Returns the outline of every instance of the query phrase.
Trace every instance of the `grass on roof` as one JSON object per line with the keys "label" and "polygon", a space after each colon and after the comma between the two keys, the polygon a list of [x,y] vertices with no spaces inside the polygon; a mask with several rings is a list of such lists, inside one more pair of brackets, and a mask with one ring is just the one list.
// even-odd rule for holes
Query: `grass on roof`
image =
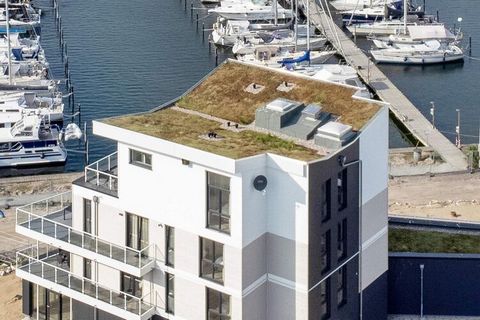
{"label": "grass on roof", "polygon": [[430,253],[455,253],[476,254],[480,253],[480,236],[474,235],[459,234],[431,231],[422,231],[399,228],[389,228],[389,252],[407,252]]}
{"label": "grass on roof", "polygon": [[[305,79],[234,62],[229,62],[224,64],[190,93],[179,101],[178,105],[184,108],[195,110],[231,121],[243,124],[248,124],[254,121],[256,109],[277,98],[281,97],[305,103],[314,103],[321,104],[325,111],[341,116],[341,122],[352,126],[354,130],[360,129],[379,109],[378,105],[352,99],[355,90],[335,85]],[[243,91],[251,82],[266,86],[262,92],[256,95]],[[294,82],[297,86],[288,93],[275,90],[283,81]]]}
{"label": "grass on roof", "polygon": [[[308,161],[321,158],[315,151],[271,135],[259,133],[254,131],[246,130],[238,133],[220,128],[220,124],[215,121],[205,119],[201,117],[170,109],[166,109],[152,113],[147,114],[106,119],[105,123],[174,142],[227,157],[235,159],[246,157],[268,152],[293,158],[300,160]],[[223,140],[207,140],[199,137],[208,133],[210,131],[215,131]]]}

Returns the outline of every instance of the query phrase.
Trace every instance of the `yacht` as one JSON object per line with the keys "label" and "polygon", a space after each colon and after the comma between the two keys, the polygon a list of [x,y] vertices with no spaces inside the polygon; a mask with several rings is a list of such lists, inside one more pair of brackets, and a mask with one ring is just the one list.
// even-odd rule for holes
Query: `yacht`
{"label": "yacht", "polygon": [[[387,19],[393,19],[401,17],[404,15],[402,2],[398,3],[393,3],[377,6],[367,7],[359,9],[350,10],[341,12],[342,18],[344,25],[356,24],[361,23],[367,23],[381,21]],[[423,18],[424,13],[421,7],[418,8],[410,7],[408,9],[408,15],[414,16],[418,18]]]}
{"label": "yacht", "polygon": [[59,92],[55,95],[49,97],[41,96],[34,92],[19,91],[21,92],[18,92],[7,94],[0,96],[0,114],[6,114],[13,115],[14,113],[21,114],[39,114],[45,117],[51,122],[59,123],[63,122],[63,115],[64,107],[62,95]]}
{"label": "yacht", "polygon": [[18,115],[0,114],[0,121],[3,125],[0,129],[0,168],[17,167],[44,165],[56,165],[65,164],[67,157],[67,153],[60,138],[60,130],[57,125],[53,125],[44,120],[44,116],[39,114],[27,115]]}
{"label": "yacht", "polygon": [[401,4],[402,0],[333,0],[329,2],[335,9],[340,11],[353,10],[367,7],[376,6],[380,6],[386,4],[392,4],[396,5]]}
{"label": "yacht", "polygon": [[255,49],[260,46],[263,47],[271,47],[287,49],[289,50],[296,49],[301,51],[310,49],[311,50],[318,50],[323,48],[327,41],[326,37],[314,35],[308,38],[302,37],[295,38],[294,32],[290,30],[280,30],[272,32],[259,32],[252,36],[237,39],[232,49],[234,54],[249,54],[254,53]]}
{"label": "yacht", "polygon": [[[394,35],[403,32],[405,23],[404,23],[403,19],[389,19],[386,20],[375,22],[356,24],[348,25],[347,28],[353,35],[360,36],[371,36]],[[426,16],[421,19],[415,16],[408,16],[407,22],[407,26],[424,25],[443,25],[443,24],[435,22],[434,18],[430,16]]]}
{"label": "yacht", "polygon": [[318,63],[323,63],[326,61],[336,53],[336,51],[317,51],[293,52],[270,47],[257,47],[253,54],[238,55],[237,60],[248,63],[265,66],[273,68],[281,68],[287,66],[287,65],[294,66],[301,64]]}
{"label": "yacht", "polygon": [[400,47],[398,48],[393,47],[391,48],[375,50],[371,50],[370,52],[377,63],[409,64],[420,65],[435,64],[462,61],[464,58],[464,52],[460,47],[454,44],[444,44],[436,40],[430,40],[420,44]]}
{"label": "yacht", "polygon": [[291,9],[284,9],[280,4],[272,5],[265,3],[241,2],[221,1],[221,5],[215,8],[207,10],[210,13],[214,13],[228,20],[246,20],[255,22],[270,21],[276,20],[277,24],[282,24],[293,19],[293,15]]}

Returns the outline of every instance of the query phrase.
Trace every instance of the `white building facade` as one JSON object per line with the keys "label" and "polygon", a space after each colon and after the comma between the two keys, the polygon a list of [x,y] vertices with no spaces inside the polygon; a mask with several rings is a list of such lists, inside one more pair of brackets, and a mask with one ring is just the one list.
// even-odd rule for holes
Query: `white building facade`
{"label": "white building facade", "polygon": [[315,161],[304,161],[265,152],[238,160],[99,121],[93,121],[94,134],[116,141],[117,152],[85,168],[85,176],[72,184],[72,192],[17,209],[17,232],[49,246],[47,251],[36,247],[19,253],[17,275],[23,279],[24,301],[22,311],[33,319],[196,319],[374,319],[386,318],[386,273],[388,268],[387,209],[388,109],[382,106],[350,143]]}

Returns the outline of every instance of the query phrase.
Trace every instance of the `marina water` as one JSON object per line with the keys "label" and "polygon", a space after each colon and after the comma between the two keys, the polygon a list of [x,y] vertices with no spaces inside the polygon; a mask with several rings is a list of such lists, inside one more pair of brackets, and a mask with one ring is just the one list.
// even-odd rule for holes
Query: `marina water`
{"label": "marina water", "polygon": [[[146,111],[177,97],[193,85],[215,67],[215,48],[208,45],[208,32],[202,37],[202,25],[209,29],[216,18],[207,14],[206,10],[194,10],[191,18],[189,0],[185,11],[183,0],[131,1],[87,1],[59,0],[65,40],[68,44],[69,65],[75,89],[75,102],[81,104],[81,122],[87,121],[91,129],[91,120],[124,114]],[[466,58],[464,63],[441,66],[416,67],[412,66],[379,66],[386,74],[412,101],[429,120],[430,101],[435,101],[437,126],[453,142],[456,123],[456,107],[461,109],[461,130],[466,136],[462,137],[462,143],[477,143],[480,118],[478,112],[480,85],[480,61]],[[463,17],[462,30],[473,37],[473,55],[480,56],[480,6],[476,0],[427,0],[427,12],[434,13],[439,10],[440,20],[452,27],[459,17]],[[42,42],[54,74],[61,79],[63,69],[52,10],[46,9],[52,5],[48,0],[37,0],[36,5],[45,9],[42,24]],[[113,143],[92,135],[89,129],[90,163],[114,151],[116,147]],[[66,168],[68,172],[82,170],[85,158],[80,154],[70,153]],[[392,125],[390,131],[390,145],[395,148],[409,145],[396,127]],[[219,51],[218,63],[227,58],[227,54]],[[196,13],[199,18],[197,31]],[[197,2],[193,7],[202,7]]]}

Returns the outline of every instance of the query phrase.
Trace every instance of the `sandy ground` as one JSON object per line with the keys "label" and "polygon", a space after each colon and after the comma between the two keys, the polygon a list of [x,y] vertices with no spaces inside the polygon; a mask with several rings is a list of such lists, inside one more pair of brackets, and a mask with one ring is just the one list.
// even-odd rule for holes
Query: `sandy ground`
{"label": "sandy ground", "polygon": [[23,319],[22,311],[21,288],[21,280],[15,276],[15,272],[6,276],[0,277],[0,319],[4,319],[13,320]]}
{"label": "sandy ground", "polygon": [[418,176],[394,178],[389,181],[389,213],[394,214],[416,216],[428,218],[435,218],[457,220],[480,221],[480,173],[472,174],[456,174],[431,176]]}

